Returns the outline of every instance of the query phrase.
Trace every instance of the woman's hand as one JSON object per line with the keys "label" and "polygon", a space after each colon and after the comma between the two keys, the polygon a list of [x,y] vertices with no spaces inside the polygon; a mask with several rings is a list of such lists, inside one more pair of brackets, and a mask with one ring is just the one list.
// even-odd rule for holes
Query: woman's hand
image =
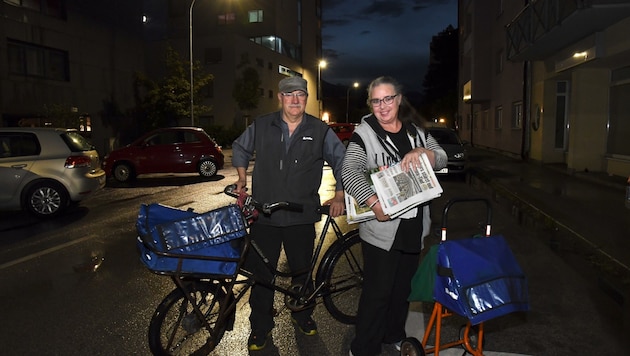
{"label": "woman's hand", "polygon": [[365,204],[373,211],[377,220],[382,222],[390,220],[390,216],[384,213],[382,207],[378,198],[377,195],[372,196],[366,200]]}
{"label": "woman's hand", "polygon": [[426,154],[432,167],[436,166],[435,165],[435,154],[433,150],[430,150],[423,147],[419,147],[412,150],[404,156],[401,162],[401,166],[403,171],[407,172],[411,168],[416,168],[421,166],[420,159],[421,154],[424,153]]}

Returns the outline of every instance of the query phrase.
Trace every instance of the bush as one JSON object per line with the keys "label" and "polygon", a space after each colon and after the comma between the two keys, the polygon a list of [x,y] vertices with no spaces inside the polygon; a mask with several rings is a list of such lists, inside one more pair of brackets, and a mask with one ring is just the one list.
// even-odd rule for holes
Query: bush
{"label": "bush", "polygon": [[234,128],[225,128],[221,126],[209,126],[203,128],[217,143],[219,145],[224,148],[230,148],[234,140],[242,133],[242,129]]}

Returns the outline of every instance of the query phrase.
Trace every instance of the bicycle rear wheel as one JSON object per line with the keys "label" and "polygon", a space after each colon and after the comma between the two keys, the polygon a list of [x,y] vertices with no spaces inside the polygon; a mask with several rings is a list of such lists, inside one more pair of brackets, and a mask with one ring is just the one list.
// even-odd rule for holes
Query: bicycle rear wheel
{"label": "bicycle rear wheel", "polygon": [[[167,295],[157,308],[151,320],[149,328],[149,345],[151,352],[155,355],[207,355],[214,349],[221,339],[225,331],[228,322],[217,323],[221,305],[226,299],[226,294],[219,284],[209,282],[193,282],[186,285],[188,299],[181,289],[177,288]],[[193,303],[198,307],[204,317],[207,324],[198,316],[193,307]]]}
{"label": "bicycle rear wheel", "polygon": [[331,260],[324,267],[323,276],[325,279],[327,287],[327,292],[323,296],[324,305],[331,315],[337,320],[346,324],[353,324],[356,322],[359,300],[362,291],[363,275],[363,257],[361,247],[361,242],[358,231],[355,230],[337,247],[333,250]]}

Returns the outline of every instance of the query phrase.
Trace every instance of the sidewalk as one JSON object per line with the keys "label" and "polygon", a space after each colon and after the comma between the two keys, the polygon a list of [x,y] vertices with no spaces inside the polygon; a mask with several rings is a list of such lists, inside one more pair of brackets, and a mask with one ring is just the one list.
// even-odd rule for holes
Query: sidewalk
{"label": "sidewalk", "polygon": [[559,164],[530,163],[515,159],[487,150],[469,147],[471,184],[481,184],[492,190],[497,202],[509,208],[520,224],[533,227],[537,232],[537,236],[545,241],[560,256],[576,268],[583,271],[589,266],[601,289],[625,311],[624,323],[628,329],[630,322],[630,256],[630,209],[625,207],[625,178],[598,172],[571,172]]}

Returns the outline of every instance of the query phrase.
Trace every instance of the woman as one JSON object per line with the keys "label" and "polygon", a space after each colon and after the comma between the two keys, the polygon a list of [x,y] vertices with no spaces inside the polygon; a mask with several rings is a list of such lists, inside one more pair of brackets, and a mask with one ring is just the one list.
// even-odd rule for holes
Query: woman
{"label": "woman", "polygon": [[419,165],[420,154],[425,153],[434,169],[446,167],[447,155],[432,136],[425,133],[422,120],[401,93],[401,85],[390,77],[379,77],[369,85],[367,102],[373,114],[363,117],[360,125],[356,128],[348,146],[342,170],[342,178],[345,190],[359,202],[371,208],[377,219],[361,223],[359,228],[364,259],[364,275],[363,292],[360,298],[355,338],[351,344],[350,355],[359,356],[378,355],[381,351],[381,343],[394,344],[399,349],[401,340],[405,338],[405,324],[409,306],[407,301],[411,288],[410,282],[418,266],[424,236],[428,235],[430,227],[430,218],[428,205],[416,208],[394,219],[384,214],[379,200],[367,178],[368,173],[401,161],[403,169]]}

